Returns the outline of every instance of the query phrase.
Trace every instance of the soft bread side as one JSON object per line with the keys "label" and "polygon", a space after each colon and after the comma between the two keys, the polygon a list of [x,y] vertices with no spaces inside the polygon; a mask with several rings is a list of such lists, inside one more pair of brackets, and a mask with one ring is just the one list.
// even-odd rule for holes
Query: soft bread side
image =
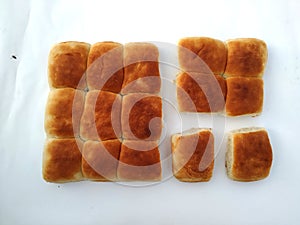
{"label": "soft bread side", "polygon": [[214,139],[210,129],[191,129],[180,134],[176,134],[172,136],[172,168],[174,177],[180,181],[185,182],[202,182],[209,181],[212,176],[214,164]]}
{"label": "soft bread side", "polygon": [[227,173],[228,177],[234,180],[247,182],[250,181],[257,181],[265,178],[269,175],[273,159],[272,146],[271,146],[267,131],[263,128],[255,127],[249,127],[236,130],[230,132],[228,136],[228,140],[225,165],[227,169]]}

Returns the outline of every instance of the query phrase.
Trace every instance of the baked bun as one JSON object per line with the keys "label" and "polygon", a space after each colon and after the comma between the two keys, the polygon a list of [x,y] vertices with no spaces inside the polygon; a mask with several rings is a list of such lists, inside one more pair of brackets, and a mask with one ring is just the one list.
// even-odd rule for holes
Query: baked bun
{"label": "baked bun", "polygon": [[247,77],[262,77],[264,72],[267,60],[267,46],[265,42],[261,40],[253,38],[239,38],[235,39],[226,41],[226,44],[228,52],[227,61],[225,72],[225,77],[234,77],[238,76]]}
{"label": "baked bun", "polygon": [[46,181],[51,182],[59,183],[75,181],[79,181],[83,179],[81,171],[81,165],[82,155],[81,157],[82,142],[78,139],[48,139],[45,144],[44,152],[43,157],[43,177]]}
{"label": "baked bun", "polygon": [[55,45],[51,50],[49,55],[48,66],[48,73],[49,83],[50,87],[55,88],[65,88],[67,87],[81,89],[86,89],[85,75],[90,44],[82,42],[77,42],[71,41],[69,42],[63,42]]}
{"label": "baked bun", "polygon": [[113,92],[118,94],[121,90],[123,81],[123,47],[120,43],[112,42],[99,42],[93,45],[92,44],[89,54],[87,64],[88,69],[87,70],[87,83],[89,90],[100,90]]}
{"label": "baked bun", "polygon": [[158,143],[154,141],[138,141],[126,140],[122,142],[122,144],[118,169],[118,179],[122,181],[157,181],[161,180],[161,168],[160,155],[158,147]]}
{"label": "baked bun", "polygon": [[123,97],[122,106],[121,122],[122,124],[122,135],[124,139],[137,140],[159,140],[161,135],[162,127],[162,101],[160,96],[148,94],[140,93],[134,94],[129,94]]}
{"label": "baked bun", "polygon": [[157,48],[154,44],[148,43],[140,43],[129,43],[124,46],[124,76],[123,87],[121,92],[122,94],[135,93],[149,93],[156,94],[160,92],[160,88],[161,84],[158,59],[159,53]]}
{"label": "baked bun", "polygon": [[190,73],[182,73],[178,75],[176,80],[177,90],[177,100],[180,112],[199,112],[203,113],[216,112],[222,112],[224,111],[226,92],[226,80],[222,76],[218,75],[207,74],[203,74],[188,72]]}
{"label": "baked bun", "polygon": [[80,120],[82,113],[84,105],[84,91],[76,90],[72,88],[62,88],[60,89],[53,89],[49,94],[45,114],[45,120],[44,124],[46,133],[48,137],[62,138],[77,137],[79,136],[79,132]]}
{"label": "baked bun", "polygon": [[207,73],[222,74],[224,73],[226,61],[227,53],[226,48],[223,42],[219,40],[211,38],[205,37],[188,37],[180,40],[178,44],[179,46],[178,58],[181,69],[185,72],[199,72],[204,73],[203,69],[206,68],[200,62],[197,56],[205,62],[211,71],[207,71]]}
{"label": "baked bun", "polygon": [[247,115],[254,116],[258,115],[262,112],[263,104],[263,97],[264,93],[263,86],[263,81],[261,78],[231,77],[226,79],[227,83],[227,88],[226,107],[225,105],[226,111],[227,116],[234,116]]}
{"label": "baked bun", "polygon": [[121,106],[121,96],[110,92],[102,91],[95,91],[89,91],[86,95],[86,99],[83,113],[80,126],[80,136],[85,140],[94,140],[103,141],[105,140],[121,138],[121,126],[120,122]]}
{"label": "baked bun", "polygon": [[226,165],[228,177],[234,180],[241,181],[255,181],[260,180],[266,178],[269,174],[271,168],[272,162],[272,148],[269,139],[267,131],[263,128],[258,128],[255,127],[251,128],[245,128],[237,130],[231,131],[228,136],[228,142],[226,156]]}
{"label": "baked bun", "polygon": [[188,182],[197,182],[208,181],[212,178],[214,163],[214,138],[212,133],[210,129],[193,129],[181,134],[176,134],[172,136],[172,156],[173,162],[172,166],[174,175],[179,181]]}
{"label": "baked bun", "polygon": [[82,155],[82,170],[83,176],[87,179],[97,181],[117,181],[117,169],[118,163],[121,147],[121,142],[117,139],[109,140],[100,142],[96,141],[86,141],[83,148]]}

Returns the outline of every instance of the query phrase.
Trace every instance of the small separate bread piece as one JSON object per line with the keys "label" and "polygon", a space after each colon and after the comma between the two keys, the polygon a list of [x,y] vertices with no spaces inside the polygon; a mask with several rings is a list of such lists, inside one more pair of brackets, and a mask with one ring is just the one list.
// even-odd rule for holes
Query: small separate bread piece
{"label": "small separate bread piece", "polygon": [[121,108],[121,96],[110,92],[101,91],[97,91],[89,91],[86,96],[86,100],[80,126],[80,136],[85,140],[97,140],[101,141],[112,139],[116,139],[121,137],[121,126],[120,122]]}
{"label": "small separate bread piece", "polygon": [[122,113],[121,117],[122,129],[122,134],[124,139],[139,140],[159,140],[161,135],[162,127],[162,101],[160,96],[141,93],[134,94],[129,94],[123,97],[122,106]]}
{"label": "small separate bread piece", "polygon": [[56,45],[52,48],[50,52],[48,64],[49,64],[48,68],[49,86],[55,88],[63,88],[67,87],[81,89],[85,89],[86,87],[85,75],[90,44],[81,42],[71,42],[63,42]]}
{"label": "small separate bread piece", "polygon": [[226,107],[226,115],[231,116],[250,115],[253,116],[259,115],[262,111],[263,105],[263,80],[260,78],[253,78],[235,77],[231,77],[226,79],[227,83],[227,88]]}
{"label": "small separate bread piece", "polygon": [[225,71],[225,77],[234,77],[238,76],[247,77],[262,77],[264,72],[265,67],[267,60],[267,47],[265,42],[261,40],[253,38],[240,38],[226,41],[227,48],[228,50],[227,63]]}
{"label": "small separate bread piece", "polygon": [[121,90],[123,81],[123,47],[121,44],[114,42],[100,42],[91,46],[88,58],[87,81],[87,83],[89,90],[100,90],[113,92],[118,94]]}
{"label": "small separate bread piece", "polygon": [[[222,41],[216,39],[205,37],[187,37],[189,38],[184,38],[180,40],[178,44],[179,46],[179,54],[178,52],[179,63],[184,73],[185,72],[199,72],[204,73],[206,68],[201,62],[200,58],[203,60],[214,74],[223,74],[225,69],[227,55],[227,51],[225,45]],[[206,71],[206,73],[211,73],[210,71]]]}
{"label": "small separate bread piece", "polygon": [[117,181],[117,169],[118,163],[121,147],[121,142],[117,139],[109,140],[101,142],[93,141],[88,141],[84,143],[82,155],[82,172],[84,177],[91,180],[100,181]]}
{"label": "small separate bread piece", "polygon": [[187,182],[199,182],[208,181],[212,178],[214,163],[214,138],[212,132],[208,129],[192,129],[186,133],[180,134],[176,134],[172,136],[172,145],[173,173],[176,178],[180,181]]}
{"label": "small separate bread piece", "polygon": [[45,118],[45,130],[48,137],[65,138],[74,137],[78,137],[79,133],[80,121],[83,110],[84,102],[84,92],[70,88],[62,88],[60,89],[53,89],[49,94],[47,103],[46,107]]}
{"label": "small separate bread piece", "polygon": [[160,77],[158,60],[159,52],[157,48],[154,44],[148,43],[129,43],[124,46],[124,75],[123,88],[121,92],[122,94],[135,93],[150,93],[155,94],[160,92],[161,81]]}
{"label": "small separate bread piece", "polygon": [[81,166],[82,156],[81,157],[82,142],[78,139],[48,139],[45,144],[43,159],[43,177],[46,181],[50,182],[61,183],[65,182],[78,181],[82,180]]}
{"label": "small separate bread piece", "polygon": [[267,131],[263,128],[244,128],[238,130],[232,131],[229,133],[227,149],[226,158],[226,163],[227,173],[229,177],[234,180],[241,181],[255,181],[260,180],[266,178],[269,174],[272,163],[272,148],[269,139]]}
{"label": "small separate bread piece", "polygon": [[118,170],[117,175],[118,173],[118,179],[122,181],[157,181],[161,180],[161,169],[160,154],[158,148],[158,143],[154,141],[137,141],[125,140],[122,144],[119,162]]}
{"label": "small separate bread piece", "polygon": [[204,74],[192,73],[183,73],[179,75],[176,80],[177,86],[177,100],[180,112],[201,112],[205,113],[212,112],[221,112],[224,110],[226,93],[226,80],[222,76],[218,75]]}

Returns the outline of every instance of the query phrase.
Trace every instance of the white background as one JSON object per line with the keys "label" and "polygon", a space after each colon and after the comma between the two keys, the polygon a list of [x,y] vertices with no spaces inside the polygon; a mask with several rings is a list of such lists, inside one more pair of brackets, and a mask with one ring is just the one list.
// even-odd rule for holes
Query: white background
{"label": "white background", "polygon": [[[300,150],[299,146],[300,80],[299,61],[300,45],[300,2],[296,0],[212,1],[83,1],[39,1],[0,0],[0,154],[0,224],[37,224],[41,225],[74,224],[212,224],[252,224],[293,225],[300,224]],[[269,133],[274,153],[274,161],[270,176],[261,182],[243,183],[231,181],[226,177],[224,165],[224,142],[218,155],[212,180],[207,183],[181,183],[173,178],[154,186],[142,187],[130,187],[112,183],[79,182],[59,185],[46,183],[41,176],[42,151],[45,138],[43,124],[45,104],[49,90],[47,80],[47,59],[49,50],[53,44],[61,41],[74,40],[92,43],[99,41],[110,40],[122,42],[141,41],[161,41],[176,44],[179,38],[188,36],[208,36],[223,40],[239,37],[254,37],[264,39],[268,45],[269,59],[264,78],[265,84],[265,101],[263,114],[255,118],[227,118],[225,130],[255,125],[266,127]]]}

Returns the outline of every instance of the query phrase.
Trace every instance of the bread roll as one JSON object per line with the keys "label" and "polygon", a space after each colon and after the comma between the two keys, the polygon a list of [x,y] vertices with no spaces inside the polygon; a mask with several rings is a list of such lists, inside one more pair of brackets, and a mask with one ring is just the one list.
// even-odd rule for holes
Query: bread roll
{"label": "bread roll", "polygon": [[81,165],[82,155],[81,157],[82,142],[78,139],[48,139],[45,144],[44,152],[43,157],[43,177],[46,181],[50,182],[61,183],[65,182],[78,181],[82,180]]}
{"label": "bread roll", "polygon": [[162,101],[160,96],[141,93],[135,94],[129,94],[123,97],[122,106],[122,113],[121,117],[122,129],[122,134],[124,139],[139,140],[159,140],[161,135],[162,127]]}
{"label": "bread roll", "polygon": [[80,126],[80,136],[85,140],[94,140],[103,141],[111,139],[116,139],[121,137],[121,124],[120,120],[121,110],[121,96],[110,92],[102,91],[95,91],[89,91],[86,96],[86,100]]}
{"label": "bread roll", "polygon": [[222,76],[218,75],[205,74],[191,73],[183,73],[178,75],[176,80],[177,88],[177,100],[180,112],[199,112],[203,113],[216,112],[220,112],[224,111],[226,92],[226,81]]}
{"label": "bread roll", "polygon": [[100,142],[96,141],[88,141],[84,143],[82,155],[82,170],[83,176],[87,179],[97,181],[117,181],[117,169],[118,163],[121,147],[121,142],[117,139],[109,140]]}
{"label": "bread roll", "polygon": [[154,141],[140,141],[124,140],[122,144],[120,156],[120,160],[118,168],[118,179],[122,181],[157,181],[161,180],[161,169],[160,154],[158,148],[158,143]]}
{"label": "bread roll", "polygon": [[93,45],[92,45],[89,53],[87,65],[88,66],[87,73],[87,83],[89,90],[100,90],[113,92],[118,94],[121,90],[123,81],[123,47],[121,44],[114,42],[99,42]]}
{"label": "bread roll", "polygon": [[173,172],[174,176],[180,181],[185,182],[199,182],[208,181],[212,178],[214,163],[214,138],[212,133],[210,129],[193,129],[182,134],[178,134],[172,135],[172,157],[173,165],[172,163]]}
{"label": "bread roll", "polygon": [[82,115],[84,103],[84,92],[70,88],[63,88],[59,89],[53,89],[49,94],[47,103],[46,107],[44,127],[48,137],[64,138],[75,137],[79,137],[79,132],[80,120]]}
{"label": "bread roll", "polygon": [[157,48],[154,44],[148,43],[129,43],[124,46],[124,75],[123,88],[121,92],[122,94],[135,93],[150,93],[155,94],[160,92],[160,88],[161,84],[158,59],[159,53]]}
{"label": "bread roll", "polygon": [[264,72],[267,61],[267,46],[265,42],[261,40],[253,38],[240,38],[226,41],[228,51],[227,62],[224,75],[227,77],[234,77],[238,76],[245,77],[262,77]]}
{"label": "bread roll", "polygon": [[251,128],[245,128],[237,130],[231,131],[228,136],[228,142],[226,156],[226,165],[228,177],[234,180],[241,181],[255,181],[260,180],[266,178],[269,174],[271,168],[272,162],[272,150],[267,131],[263,128],[259,128],[253,127]]}
{"label": "bread roll", "polygon": [[226,78],[227,82],[227,88],[226,107],[225,105],[226,111],[227,116],[236,116],[247,115],[254,116],[258,115],[262,112],[264,91],[263,90],[263,80],[260,78],[256,78],[234,77]]}
{"label": "bread roll", "polygon": [[[195,72],[219,74],[219,75],[224,73],[226,61],[227,53],[226,48],[223,42],[219,40],[211,38],[205,37],[188,37],[180,40],[178,44],[179,46],[178,58],[181,69],[185,72]],[[205,62],[211,71],[207,70],[207,67],[203,66],[199,59],[199,58]]]}
{"label": "bread roll", "polygon": [[85,89],[86,87],[85,74],[87,66],[87,60],[90,47],[90,44],[81,42],[68,41],[70,42],[63,42],[55,45],[51,50],[49,55],[48,64],[48,73],[49,83],[50,87],[57,88],[64,88],[68,87],[70,88]]}

